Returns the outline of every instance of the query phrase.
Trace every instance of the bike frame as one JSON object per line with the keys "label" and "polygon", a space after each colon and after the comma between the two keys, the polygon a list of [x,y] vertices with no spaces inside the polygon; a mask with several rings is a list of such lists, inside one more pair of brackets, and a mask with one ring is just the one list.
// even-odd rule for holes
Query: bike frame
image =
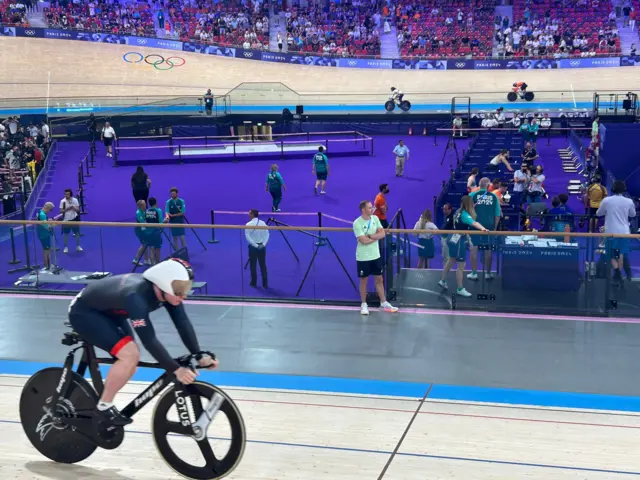
{"label": "bike frame", "polygon": [[[71,382],[71,376],[68,372],[73,371],[76,350],[83,350],[83,355],[75,372],[84,377],[88,368],[94,388],[100,398],[104,389],[103,378],[99,368],[99,364],[112,365],[117,359],[97,357],[94,346],[86,343],[70,333],[65,333],[63,344],[67,345],[82,344],[69,352],[65,361],[60,382],[53,397],[52,405],[57,405],[59,398],[65,396]],[[166,371],[134,399],[121,411],[122,415],[130,418],[139,411],[165,389],[169,384],[174,383],[176,400],[186,394],[185,387]],[[139,362],[138,367],[161,369],[159,363]]]}

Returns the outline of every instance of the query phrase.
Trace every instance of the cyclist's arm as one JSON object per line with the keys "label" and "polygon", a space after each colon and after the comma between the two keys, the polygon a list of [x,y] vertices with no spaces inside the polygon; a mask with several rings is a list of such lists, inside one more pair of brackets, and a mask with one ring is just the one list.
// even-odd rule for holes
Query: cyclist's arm
{"label": "cyclist's arm", "polygon": [[137,334],[144,347],[160,365],[161,367],[169,372],[173,372],[181,366],[171,357],[171,356],[164,346],[158,339],[149,318],[149,313],[144,300],[139,294],[135,293],[127,297],[128,310],[132,326]]}
{"label": "cyclist's arm", "polygon": [[178,331],[183,343],[190,353],[195,354],[201,351],[195,331],[192,324],[187,315],[183,304],[176,306],[170,305],[169,303],[165,303],[165,307]]}

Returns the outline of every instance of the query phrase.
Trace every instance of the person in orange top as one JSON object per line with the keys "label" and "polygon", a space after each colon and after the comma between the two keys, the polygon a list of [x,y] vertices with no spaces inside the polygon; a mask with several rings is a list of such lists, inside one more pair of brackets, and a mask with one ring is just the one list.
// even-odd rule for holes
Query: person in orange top
{"label": "person in orange top", "polygon": [[499,178],[495,178],[489,186],[487,190],[490,192],[494,192],[497,191],[500,187],[501,181]]}
{"label": "person in orange top", "polygon": [[386,199],[386,196],[389,192],[389,188],[388,184],[381,184],[379,187],[380,193],[376,197],[374,203],[375,210],[374,214],[380,221],[382,227],[386,229],[389,225],[386,214],[387,214],[388,206]]}

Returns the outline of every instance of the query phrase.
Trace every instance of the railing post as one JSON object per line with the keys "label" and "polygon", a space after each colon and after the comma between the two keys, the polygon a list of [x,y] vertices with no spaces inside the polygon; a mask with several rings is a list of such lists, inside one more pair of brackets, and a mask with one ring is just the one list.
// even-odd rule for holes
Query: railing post
{"label": "railing post", "polygon": [[[219,243],[219,240],[216,240],[215,235],[215,228],[211,228],[211,239],[207,242],[211,244]],[[213,208],[210,212],[210,216],[211,226],[215,225],[215,216]]]}
{"label": "railing post", "polygon": [[20,260],[16,258],[16,251],[15,242],[14,231],[14,227],[10,227],[9,229],[11,245],[11,250],[12,258],[8,263],[14,265],[12,264],[17,264],[21,261]]}

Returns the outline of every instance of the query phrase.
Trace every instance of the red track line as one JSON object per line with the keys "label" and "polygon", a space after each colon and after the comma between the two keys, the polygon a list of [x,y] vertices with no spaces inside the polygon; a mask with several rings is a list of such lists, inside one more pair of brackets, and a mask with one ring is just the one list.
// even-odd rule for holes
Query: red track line
{"label": "red track line", "polygon": [[[623,425],[565,421],[557,420],[532,419],[517,417],[511,417],[471,414],[420,411],[419,415],[425,415],[453,417],[492,420],[509,421],[531,423],[538,423],[568,425],[591,427],[602,427],[626,429],[640,429],[640,425]],[[269,404],[310,407],[327,408],[333,408],[357,410],[386,412],[403,413],[414,413],[414,410],[344,405],[314,403],[268,400],[259,400],[239,398],[233,399],[239,403],[246,403]],[[122,394],[134,396],[140,394],[132,392],[119,392]],[[23,387],[18,385],[8,385],[0,384],[0,386],[13,387]],[[582,413],[570,411],[566,413]],[[482,409],[482,404],[478,406]],[[602,415],[608,415],[604,413]]]}

